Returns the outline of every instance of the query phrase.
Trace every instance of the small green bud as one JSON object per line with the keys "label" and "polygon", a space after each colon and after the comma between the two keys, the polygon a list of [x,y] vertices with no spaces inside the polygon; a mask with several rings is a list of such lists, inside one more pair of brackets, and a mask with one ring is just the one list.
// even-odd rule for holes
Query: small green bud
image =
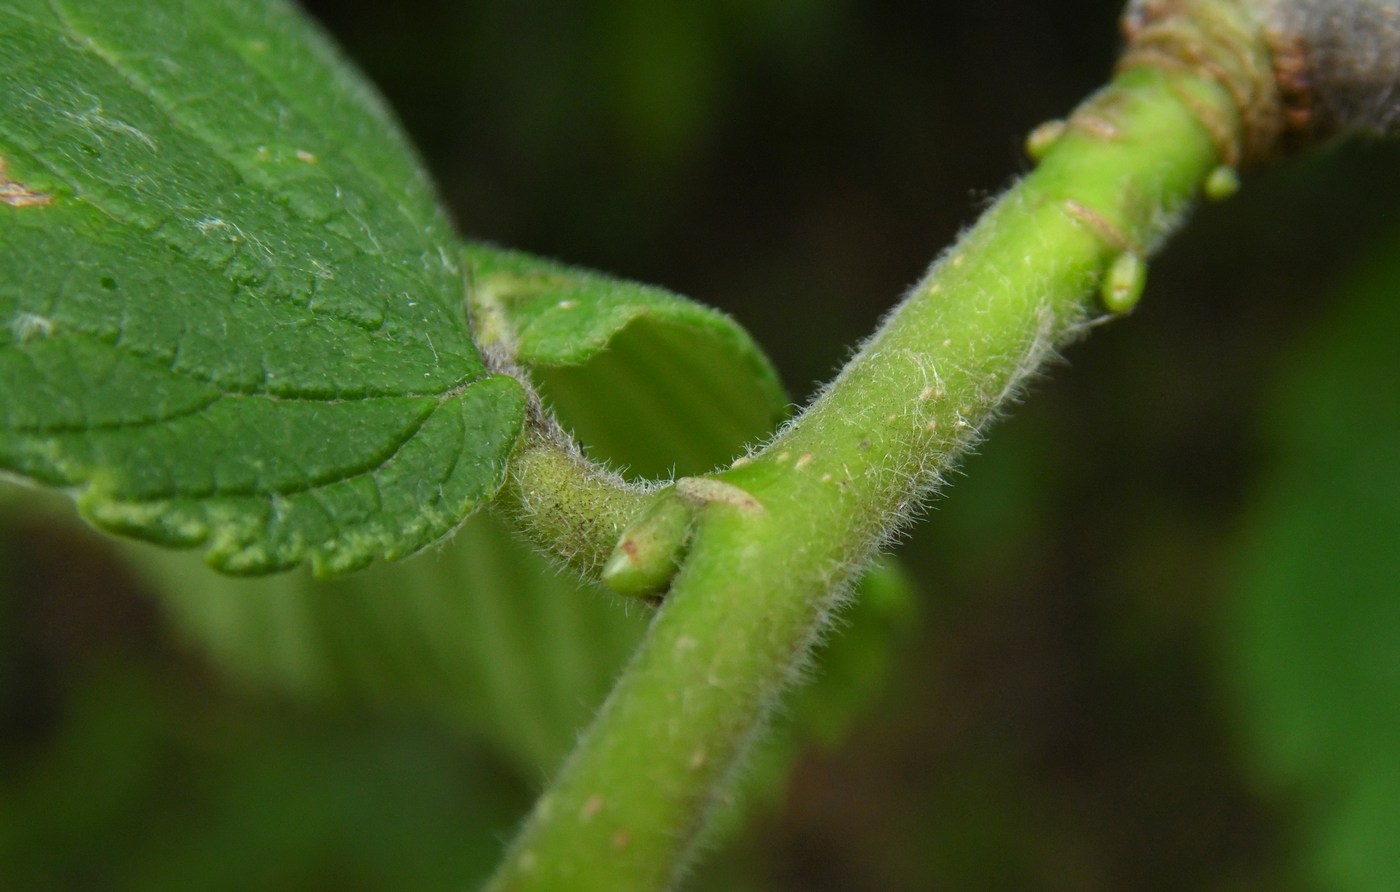
{"label": "small green bud", "polygon": [[1142,258],[1133,252],[1124,252],[1116,257],[1104,277],[1101,288],[1101,298],[1106,309],[1115,314],[1127,313],[1137,304],[1144,290],[1146,281],[1146,265]]}
{"label": "small green bud", "polygon": [[1035,127],[1027,137],[1024,145],[1024,149],[1028,157],[1039,163],[1064,134],[1067,124],[1062,120],[1049,120]]}
{"label": "small green bud", "polygon": [[689,543],[690,527],[694,511],[693,503],[673,489],[661,494],[623,533],[600,573],[602,582],[617,593],[627,597],[646,598],[663,593],[669,586]]}
{"label": "small green bud", "polygon": [[1241,184],[1238,172],[1233,167],[1222,165],[1215,168],[1208,176],[1203,186],[1203,191],[1206,198],[1212,201],[1222,201],[1231,197],[1239,190]]}

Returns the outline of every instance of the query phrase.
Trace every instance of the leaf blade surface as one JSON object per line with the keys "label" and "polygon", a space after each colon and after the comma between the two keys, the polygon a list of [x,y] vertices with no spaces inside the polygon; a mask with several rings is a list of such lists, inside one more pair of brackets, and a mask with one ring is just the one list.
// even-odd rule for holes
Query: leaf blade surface
{"label": "leaf blade surface", "polygon": [[0,338],[0,469],[75,492],[85,516],[104,529],[174,545],[209,544],[209,563],[231,573],[261,573],[309,561],[320,575],[410,553],[443,536],[498,487],[523,417],[524,395],[516,381],[489,373],[473,343],[463,307],[463,273],[454,236],[415,157],[378,99],[320,35],[283,2],[160,0],[113,9],[95,0],[24,0],[0,6],[0,61],[9,82],[0,95],[0,319],[10,323]]}

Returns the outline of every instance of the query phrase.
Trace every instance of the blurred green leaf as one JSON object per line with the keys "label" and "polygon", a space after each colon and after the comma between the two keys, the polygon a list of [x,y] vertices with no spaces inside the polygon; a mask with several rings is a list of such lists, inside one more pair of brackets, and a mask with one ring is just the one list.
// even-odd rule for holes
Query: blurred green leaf
{"label": "blurred green leaf", "polygon": [[1245,729],[1266,780],[1294,797],[1307,845],[1302,856],[1308,875],[1323,889],[1365,892],[1400,889],[1400,689],[1400,355],[1393,342],[1400,325],[1400,237],[1386,243],[1364,275],[1343,291],[1331,320],[1305,344],[1294,367],[1279,380],[1268,416],[1269,436],[1279,450],[1256,501],[1238,568],[1239,584],[1225,630],[1226,659],[1243,703]]}
{"label": "blurred green leaf", "polygon": [[254,683],[317,699],[420,707],[471,736],[483,739],[529,778],[558,764],[640,635],[644,616],[626,611],[602,590],[584,590],[549,566],[491,516],[471,518],[442,549],[400,565],[376,565],[350,577],[318,583],[303,572],[254,581],[214,576],[182,555],[146,549],[132,555],[154,581],[181,628],[233,675]]}
{"label": "blurred green leaf", "polygon": [[5,752],[8,772],[0,773],[0,873],[5,888],[37,892],[101,888],[118,892],[235,892],[250,889],[343,892],[382,890],[456,890],[485,875],[497,857],[495,837],[508,830],[522,804],[522,792],[480,755],[463,751],[450,736],[399,721],[370,725],[313,714],[293,714],[207,690],[196,690],[139,658],[95,661],[81,675],[48,746],[40,753]]}

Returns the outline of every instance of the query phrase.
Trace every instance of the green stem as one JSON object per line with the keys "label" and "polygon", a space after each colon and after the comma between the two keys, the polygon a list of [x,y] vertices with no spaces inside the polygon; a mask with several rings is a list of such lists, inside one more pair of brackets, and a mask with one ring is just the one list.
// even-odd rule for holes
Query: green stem
{"label": "green stem", "polygon": [[1150,252],[1176,223],[1220,160],[1220,121],[1239,131],[1236,105],[1219,82],[1184,71],[1142,67],[1128,70],[1078,112],[1035,172],[1005,195],[919,285],[812,407],[762,451],[718,477],[751,497],[707,499],[696,511],[688,552],[645,641],[586,736],[530,817],[489,888],[496,890],[646,890],[670,888],[682,874],[751,742],[760,734],[780,693],[794,679],[856,574],[874,551],[910,518],[950,464],[1056,347],[1081,332],[1096,314],[1094,290],[1116,257]]}
{"label": "green stem", "polygon": [[544,545],[550,554],[586,578],[595,579],[628,524],[641,514],[653,497],[654,487],[633,485],[587,459],[576,450],[556,424],[537,407],[532,407],[532,415],[526,432],[509,465],[509,475],[495,505],[533,542]]}

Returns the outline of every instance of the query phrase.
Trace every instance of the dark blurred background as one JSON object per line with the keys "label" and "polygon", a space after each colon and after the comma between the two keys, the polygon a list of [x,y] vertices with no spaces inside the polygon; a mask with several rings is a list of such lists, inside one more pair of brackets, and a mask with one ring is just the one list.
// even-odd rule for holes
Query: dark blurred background
{"label": "dark blurred background", "polygon": [[[1248,177],[1238,198],[1204,208],[1152,266],[1141,308],[1076,345],[993,435],[899,552],[919,586],[917,622],[889,682],[843,742],[802,754],[789,785],[698,878],[713,888],[792,890],[1400,889],[1400,527],[1400,365],[1394,348],[1400,243],[1400,154],[1393,145],[1349,145]],[[418,144],[464,234],[668,287],[733,313],[771,353],[797,403],[813,391],[947,242],[1022,171],[1022,135],[1067,110],[1105,79],[1118,47],[1117,2],[880,2],[777,0],[510,2],[319,0],[305,4],[383,91]],[[233,687],[176,636],[101,540],[48,518],[13,519],[3,553],[11,586],[0,621],[0,835],[37,889],[129,888],[110,876],[143,876],[144,888],[449,889],[487,865],[538,778],[519,779],[415,712],[318,708]],[[286,806],[273,817],[259,811],[260,791],[277,791]],[[210,879],[219,864],[277,868]],[[135,842],[121,833],[134,820],[150,834]],[[149,866],[121,874],[135,849]]]}

